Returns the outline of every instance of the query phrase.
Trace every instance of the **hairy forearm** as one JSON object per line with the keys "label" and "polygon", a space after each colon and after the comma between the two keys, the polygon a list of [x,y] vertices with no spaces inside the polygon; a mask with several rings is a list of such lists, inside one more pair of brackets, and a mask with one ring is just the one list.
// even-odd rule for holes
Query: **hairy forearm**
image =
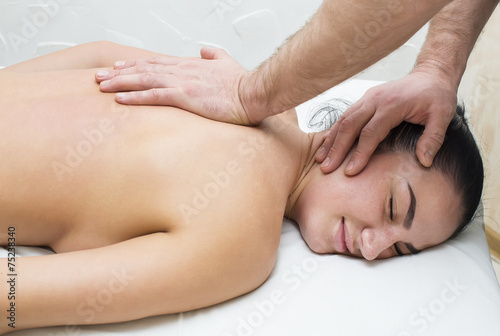
{"label": "hairy forearm", "polygon": [[359,0],[348,1],[340,0],[326,0],[308,24],[285,43],[274,56],[264,63],[255,71],[245,76],[240,84],[240,95],[243,104],[253,122],[258,122],[266,117],[294,107],[343,81],[369,66],[396,49],[406,41],[444,6],[451,0],[381,0],[377,1]]}
{"label": "hairy forearm", "polygon": [[426,40],[417,59],[414,71],[423,71],[433,73],[448,81],[453,88],[457,90],[462,76],[465,70],[468,58],[472,50],[479,35],[492,13],[498,3],[498,0],[455,0],[444,8],[432,19]]}

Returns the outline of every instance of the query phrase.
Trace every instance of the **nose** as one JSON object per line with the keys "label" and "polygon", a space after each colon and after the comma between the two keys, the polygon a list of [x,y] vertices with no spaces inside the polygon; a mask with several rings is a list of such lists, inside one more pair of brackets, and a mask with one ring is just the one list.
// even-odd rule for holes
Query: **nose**
{"label": "nose", "polygon": [[380,228],[366,227],[361,233],[361,252],[364,258],[368,260],[374,260],[395,243],[398,241],[397,235],[396,231],[390,228]]}

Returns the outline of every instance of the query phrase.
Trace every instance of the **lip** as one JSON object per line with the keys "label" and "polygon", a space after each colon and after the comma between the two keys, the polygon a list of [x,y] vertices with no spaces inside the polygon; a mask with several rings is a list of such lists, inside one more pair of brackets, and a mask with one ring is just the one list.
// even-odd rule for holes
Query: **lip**
{"label": "lip", "polygon": [[342,253],[347,251],[347,248],[345,238],[345,228],[344,219],[342,216],[342,219],[339,225],[336,233],[334,239],[334,246],[338,253]]}
{"label": "lip", "polygon": [[349,233],[347,226],[345,223],[345,217],[344,219],[343,217],[342,222],[344,229],[344,239],[347,251],[351,254],[355,254],[353,252],[352,237]]}

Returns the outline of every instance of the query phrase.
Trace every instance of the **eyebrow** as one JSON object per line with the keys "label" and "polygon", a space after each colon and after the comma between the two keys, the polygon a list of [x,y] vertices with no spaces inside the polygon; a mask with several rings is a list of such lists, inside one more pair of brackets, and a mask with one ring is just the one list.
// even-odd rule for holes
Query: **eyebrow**
{"label": "eyebrow", "polygon": [[415,213],[416,203],[416,199],[413,191],[408,181],[408,188],[410,196],[410,205],[408,211],[404,220],[404,227],[406,230],[410,230],[411,228]]}

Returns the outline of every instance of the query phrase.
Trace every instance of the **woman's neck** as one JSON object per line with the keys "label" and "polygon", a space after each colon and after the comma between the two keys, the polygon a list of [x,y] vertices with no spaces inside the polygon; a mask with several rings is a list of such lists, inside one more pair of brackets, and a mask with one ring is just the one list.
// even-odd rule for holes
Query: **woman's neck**
{"label": "woman's neck", "polygon": [[301,150],[301,165],[302,169],[300,171],[288,198],[288,199],[285,211],[285,216],[292,219],[294,218],[293,214],[294,208],[299,198],[309,181],[311,175],[310,172],[315,167],[319,169],[319,166],[315,159],[316,152],[318,151],[323,142],[325,132],[321,132],[317,133],[309,133],[304,136],[303,143]]}

